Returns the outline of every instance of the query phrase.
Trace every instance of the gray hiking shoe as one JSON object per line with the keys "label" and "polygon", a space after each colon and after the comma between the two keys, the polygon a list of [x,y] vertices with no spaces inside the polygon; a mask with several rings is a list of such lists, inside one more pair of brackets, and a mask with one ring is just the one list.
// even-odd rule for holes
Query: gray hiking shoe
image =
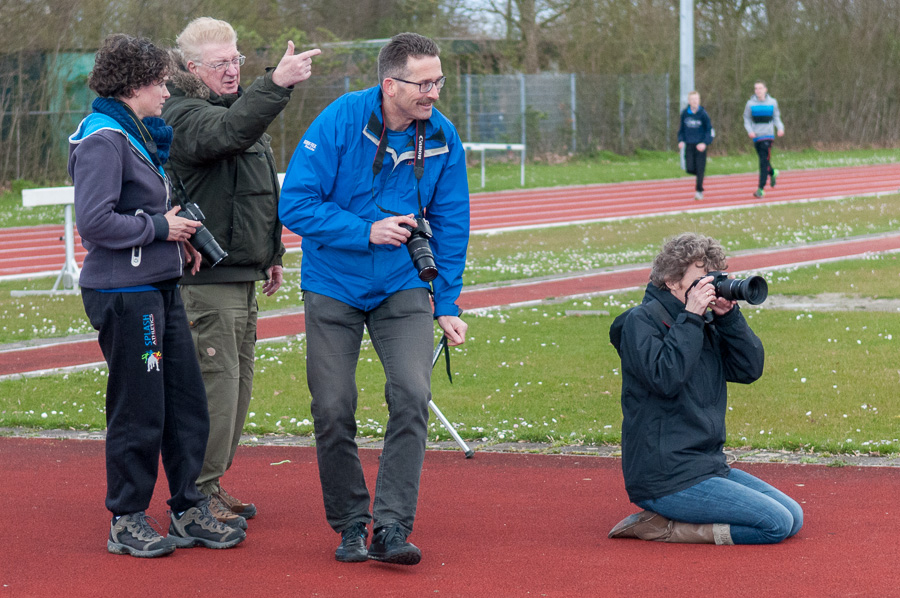
{"label": "gray hiking shoe", "polygon": [[238,528],[231,527],[217,520],[210,511],[208,500],[198,505],[190,508],[179,516],[174,513],[170,513],[171,521],[169,532],[169,536],[178,548],[188,548],[199,545],[207,548],[220,549],[230,548],[242,542],[246,537],[245,532]]}
{"label": "gray hiking shoe", "polygon": [[144,558],[153,558],[166,555],[175,551],[177,544],[170,538],[161,536],[149,523],[146,514],[142,511],[119,517],[118,521],[112,520],[107,546],[109,552],[115,554],[128,554],[132,556]]}

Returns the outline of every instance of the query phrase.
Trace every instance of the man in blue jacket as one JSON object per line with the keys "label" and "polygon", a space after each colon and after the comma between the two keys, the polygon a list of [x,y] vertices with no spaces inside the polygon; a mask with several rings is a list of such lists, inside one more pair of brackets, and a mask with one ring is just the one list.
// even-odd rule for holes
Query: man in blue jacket
{"label": "man in blue jacket", "polygon": [[695,200],[703,200],[703,183],[705,171],[708,146],[712,143],[714,134],[710,119],[706,111],[700,104],[700,94],[696,91],[691,91],[688,95],[688,105],[681,113],[678,141],[679,150],[684,150],[686,173],[696,175]]}
{"label": "man in blue jacket", "polygon": [[[317,455],[327,521],[343,538],[334,556],[341,562],[380,561],[414,566],[421,560],[421,550],[406,541],[413,528],[426,441],[435,318],[452,347],[464,343],[467,324],[460,319],[456,302],[461,291],[469,229],[469,202],[464,150],[454,125],[433,107],[445,80],[434,41],[411,32],[397,35],[378,53],[379,86],[343,95],[320,114],[301,140],[287,169],[278,212],[284,226],[303,237],[302,279],[307,341],[307,378],[312,399]],[[389,413],[372,512],[355,439],[357,394],[355,371],[365,327],[386,373],[385,395]],[[429,292],[429,271],[418,272],[405,245],[419,219],[427,217],[433,236],[429,239],[437,272],[433,282],[433,309]],[[374,518],[372,546],[366,549],[367,525]]]}

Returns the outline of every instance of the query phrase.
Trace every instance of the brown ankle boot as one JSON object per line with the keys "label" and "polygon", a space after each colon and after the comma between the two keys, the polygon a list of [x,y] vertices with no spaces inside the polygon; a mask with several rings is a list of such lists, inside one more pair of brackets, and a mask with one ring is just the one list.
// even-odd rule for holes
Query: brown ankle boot
{"label": "brown ankle boot", "polygon": [[657,539],[657,541],[661,541],[673,543],[689,543],[727,545],[733,545],[733,541],[730,533],[730,525],[726,524],[695,524],[673,521],[671,521],[669,527],[671,531],[666,537]]}
{"label": "brown ankle boot", "polygon": [[614,527],[609,534],[609,538],[638,538],[643,540],[676,543],[701,543],[725,545],[733,544],[730,532],[730,526],[726,524],[692,524],[670,520],[656,513],[644,511],[628,517]]}
{"label": "brown ankle boot", "polygon": [[[662,521],[662,531],[666,531],[666,524],[669,521],[655,513],[646,510],[641,512],[630,515],[621,521],[609,532],[608,536],[610,539],[623,538],[640,538],[636,531],[640,529],[644,533],[649,533],[649,530],[656,527],[660,520]],[[653,539],[651,538],[641,538],[644,539]]]}

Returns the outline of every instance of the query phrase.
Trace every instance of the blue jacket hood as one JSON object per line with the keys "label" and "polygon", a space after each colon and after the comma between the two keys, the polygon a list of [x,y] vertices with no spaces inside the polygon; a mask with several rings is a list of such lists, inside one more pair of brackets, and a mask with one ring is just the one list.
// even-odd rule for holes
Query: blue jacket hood
{"label": "blue jacket hood", "polygon": [[136,149],[148,160],[148,162],[162,174],[165,171],[160,167],[153,165],[153,161],[150,155],[145,148],[142,143],[125,130],[116,120],[109,116],[104,114],[94,112],[89,114],[83,119],[74,133],[70,136],[68,140],[70,144],[76,145],[92,134],[108,129],[120,132],[126,136],[131,144]]}

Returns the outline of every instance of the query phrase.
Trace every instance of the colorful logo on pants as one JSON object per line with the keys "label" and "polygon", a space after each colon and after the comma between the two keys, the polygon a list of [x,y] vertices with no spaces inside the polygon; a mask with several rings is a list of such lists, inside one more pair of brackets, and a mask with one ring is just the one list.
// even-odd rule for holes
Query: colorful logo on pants
{"label": "colorful logo on pants", "polygon": [[155,327],[155,319],[153,314],[146,314],[142,316],[143,334],[145,346],[156,346],[157,342]]}
{"label": "colorful logo on pants", "polygon": [[161,351],[152,352],[148,351],[142,355],[142,360],[147,363],[147,371],[149,372],[153,370],[160,371],[159,362],[161,358]]}

